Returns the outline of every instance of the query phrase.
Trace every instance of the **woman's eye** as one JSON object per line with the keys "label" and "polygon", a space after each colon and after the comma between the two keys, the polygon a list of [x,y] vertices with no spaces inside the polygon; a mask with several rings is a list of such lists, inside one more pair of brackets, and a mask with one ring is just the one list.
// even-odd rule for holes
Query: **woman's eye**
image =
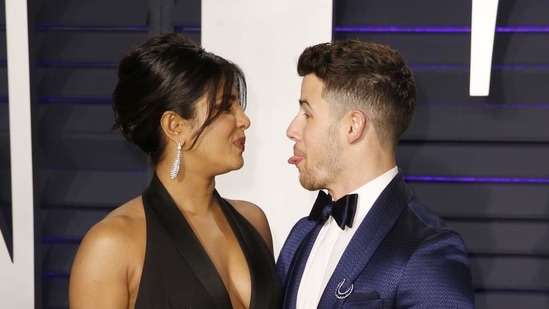
{"label": "woman's eye", "polygon": [[219,104],[218,106],[218,110],[222,112],[230,112],[232,108],[232,104]]}

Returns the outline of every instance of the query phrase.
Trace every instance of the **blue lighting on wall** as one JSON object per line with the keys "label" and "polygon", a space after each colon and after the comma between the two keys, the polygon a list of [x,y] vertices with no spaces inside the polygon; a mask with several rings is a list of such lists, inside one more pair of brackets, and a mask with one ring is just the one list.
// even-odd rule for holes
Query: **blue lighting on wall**
{"label": "blue lighting on wall", "polygon": [[437,183],[435,182],[444,183],[492,183],[515,184],[549,184],[549,178],[533,178],[511,177],[487,177],[465,176],[460,177],[446,176],[404,176],[404,180],[411,182],[430,182]]}
{"label": "blue lighting on wall", "polygon": [[[392,26],[337,26],[333,28],[335,32],[346,33],[390,33],[471,33],[471,27],[441,27],[437,26],[423,27],[414,27]],[[545,33],[549,32],[549,26],[543,26],[537,27],[531,26],[509,27],[503,27],[496,27],[496,33]]]}

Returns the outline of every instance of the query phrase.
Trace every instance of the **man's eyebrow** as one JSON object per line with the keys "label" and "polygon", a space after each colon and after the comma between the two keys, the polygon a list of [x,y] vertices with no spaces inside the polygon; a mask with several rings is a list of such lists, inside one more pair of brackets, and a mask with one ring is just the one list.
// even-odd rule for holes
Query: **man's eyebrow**
{"label": "man's eyebrow", "polygon": [[300,105],[300,106],[305,105],[309,106],[310,108],[310,105],[307,100],[301,99],[299,100],[298,101]]}

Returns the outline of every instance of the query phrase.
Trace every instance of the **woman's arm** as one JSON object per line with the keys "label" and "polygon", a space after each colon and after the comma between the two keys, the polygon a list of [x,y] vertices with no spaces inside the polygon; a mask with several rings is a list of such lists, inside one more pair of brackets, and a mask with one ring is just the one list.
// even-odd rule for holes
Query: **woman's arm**
{"label": "woman's arm", "polygon": [[129,267],[128,245],[132,242],[129,234],[128,219],[123,217],[112,217],[103,220],[90,229],[84,238],[78,250],[71,269],[69,288],[69,303],[71,309],[100,308],[108,309],[113,308],[128,308],[129,299],[128,282],[128,271]]}

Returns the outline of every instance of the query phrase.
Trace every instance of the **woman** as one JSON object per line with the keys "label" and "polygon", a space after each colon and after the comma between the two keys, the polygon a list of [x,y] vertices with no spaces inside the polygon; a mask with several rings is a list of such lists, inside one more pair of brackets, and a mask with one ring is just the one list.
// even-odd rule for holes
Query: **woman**
{"label": "woman", "polygon": [[92,228],[83,239],[74,261],[71,273],[69,293],[70,308],[278,308],[280,304],[280,289],[274,266],[271,235],[266,217],[259,207],[248,202],[224,200],[215,189],[215,176],[243,167],[243,153],[245,145],[245,131],[251,124],[244,112],[246,88],[244,75],[235,64],[204,50],[190,41],[176,34],[167,34],[152,38],[132,50],[121,60],[118,71],[118,83],[113,95],[115,125],[129,141],[140,147],[149,157],[156,170],[149,186],[142,195],[120,206]]}

